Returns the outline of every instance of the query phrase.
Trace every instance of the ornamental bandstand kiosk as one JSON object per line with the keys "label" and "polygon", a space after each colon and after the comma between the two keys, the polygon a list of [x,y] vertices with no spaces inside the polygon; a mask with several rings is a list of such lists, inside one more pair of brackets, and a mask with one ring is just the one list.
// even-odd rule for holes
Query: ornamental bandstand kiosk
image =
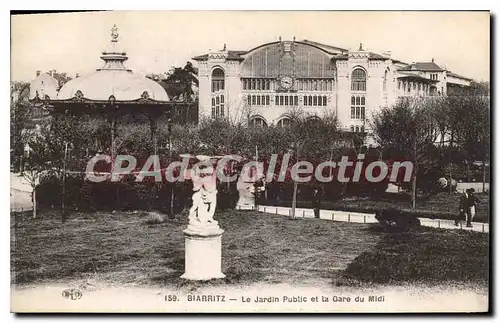
{"label": "ornamental bandstand kiosk", "polygon": [[169,116],[174,106],[182,106],[179,102],[171,102],[164,88],[156,82],[145,77],[135,74],[123,65],[128,58],[125,51],[119,49],[118,36],[118,30],[115,24],[112,29],[109,47],[102,54],[101,58],[104,62],[103,67],[86,76],[78,77],[64,84],[58,93],[57,98],[51,98],[47,96],[43,98],[35,97],[34,102],[42,103],[54,118],[63,118],[68,115],[78,116],[87,115],[106,118],[110,125],[110,134],[111,140],[110,155],[113,161],[117,153],[115,144],[116,126],[120,116],[129,115],[145,115],[149,119],[153,149],[152,153],[157,155],[157,132],[158,118],[163,115]]}

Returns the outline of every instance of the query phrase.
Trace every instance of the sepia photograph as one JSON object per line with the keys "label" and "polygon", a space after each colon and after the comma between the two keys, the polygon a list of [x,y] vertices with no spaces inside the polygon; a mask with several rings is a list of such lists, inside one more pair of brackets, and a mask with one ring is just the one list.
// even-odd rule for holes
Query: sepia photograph
{"label": "sepia photograph", "polygon": [[18,313],[491,313],[490,224],[491,142],[490,59],[490,11],[92,11],[86,12],[10,13],[10,311]]}

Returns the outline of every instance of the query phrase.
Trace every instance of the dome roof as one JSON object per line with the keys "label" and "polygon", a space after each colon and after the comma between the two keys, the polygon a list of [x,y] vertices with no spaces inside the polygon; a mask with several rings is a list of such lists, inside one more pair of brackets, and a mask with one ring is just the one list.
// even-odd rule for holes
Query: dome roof
{"label": "dome roof", "polygon": [[144,92],[147,92],[148,97],[157,101],[169,101],[168,95],[162,86],[156,82],[147,78],[134,74],[130,71],[126,70],[109,70],[101,69],[89,75],[77,78],[66,83],[60,90],[57,97],[58,100],[62,100],[71,99],[77,96],[77,92],[80,91],[83,98],[94,100],[107,100],[113,95],[117,101],[123,101],[136,100],[142,97]]}
{"label": "dome roof", "polygon": [[105,63],[103,67],[86,76],[79,77],[68,82],[60,89],[57,96],[57,100],[68,100],[77,97],[92,100],[109,100],[112,95],[116,101],[128,101],[141,99],[151,99],[157,101],[170,101],[165,90],[161,85],[154,81],[142,76],[134,74],[131,70],[126,69],[122,63],[128,59],[125,52],[118,50],[117,46],[118,38],[117,29],[115,25],[112,29],[110,47],[105,51],[101,57]]}

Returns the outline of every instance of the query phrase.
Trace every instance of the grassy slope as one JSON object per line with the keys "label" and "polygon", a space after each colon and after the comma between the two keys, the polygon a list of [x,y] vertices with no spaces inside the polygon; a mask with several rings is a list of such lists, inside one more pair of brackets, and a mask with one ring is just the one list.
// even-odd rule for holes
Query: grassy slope
{"label": "grassy slope", "polygon": [[345,269],[345,278],[378,283],[411,282],[426,282],[437,283],[445,281],[468,282],[477,282],[486,284],[488,279],[488,257],[489,235],[470,231],[448,230],[428,228],[423,228],[415,232],[388,234],[382,239],[373,250],[362,253]]}
{"label": "grassy slope", "polygon": [[[147,215],[127,213],[76,213],[63,225],[58,215],[48,215],[35,219],[22,215],[11,219],[11,257],[12,281],[18,284],[65,282],[76,280],[96,279],[113,284],[140,286],[159,286],[185,284],[179,277],[184,271],[184,240],[182,232],[186,225],[185,221],[170,221],[159,224],[146,224]],[[221,284],[264,282],[303,282],[323,280],[329,282],[359,254],[373,247],[382,235],[376,232],[368,232],[366,225],[311,219],[291,220],[287,218],[250,212],[228,211],[215,216],[225,231],[223,238],[223,259],[222,268],[227,277]]]}
{"label": "grassy slope", "polygon": [[[417,201],[415,210],[410,208],[410,199],[408,195],[393,193],[385,193],[382,197],[372,198],[347,198],[336,201],[322,201],[321,208],[326,209],[351,211],[354,212],[372,212],[373,210],[393,207],[413,213],[420,217],[448,219],[454,219],[458,213],[458,209],[460,194],[456,193],[451,195],[447,193],[441,193],[425,198],[421,198]],[[489,195],[476,193],[477,197],[481,200],[477,208],[477,213],[473,221],[482,222],[489,222]],[[268,201],[268,205],[291,206],[291,201]],[[311,202],[307,201],[297,201],[297,207],[301,207],[312,208]]]}

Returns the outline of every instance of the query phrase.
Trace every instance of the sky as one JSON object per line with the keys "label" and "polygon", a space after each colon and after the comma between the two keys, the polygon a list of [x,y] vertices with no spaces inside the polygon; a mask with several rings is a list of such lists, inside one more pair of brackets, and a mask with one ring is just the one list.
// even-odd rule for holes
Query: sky
{"label": "sky", "polygon": [[481,81],[490,80],[490,12],[408,12],[297,11],[114,11],[108,12],[67,13],[11,16],[11,79],[17,81],[29,81],[35,78],[37,70],[45,71],[54,70],[73,76],[77,73],[85,75],[102,66],[100,56],[109,44],[112,25],[117,24],[120,44],[129,57],[126,66],[139,74],[167,72],[172,66],[182,66],[194,56],[206,53],[210,50],[221,50],[226,43],[228,49],[248,50],[268,42],[277,41],[280,36],[285,40],[312,40],[347,49],[357,49],[361,42],[366,50],[375,52],[392,51],[392,57],[408,63],[434,60],[438,65],[459,74]]}

